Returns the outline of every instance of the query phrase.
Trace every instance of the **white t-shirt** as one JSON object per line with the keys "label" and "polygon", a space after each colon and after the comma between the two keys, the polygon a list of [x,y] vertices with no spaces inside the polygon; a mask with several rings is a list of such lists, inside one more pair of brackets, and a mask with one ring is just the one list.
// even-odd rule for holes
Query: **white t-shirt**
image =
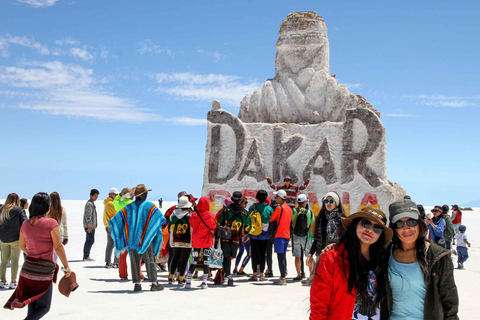
{"label": "white t-shirt", "polygon": [[467,247],[466,241],[467,242],[468,242],[467,235],[464,233],[460,233],[460,232],[454,236],[456,241],[457,247]]}
{"label": "white t-shirt", "polygon": [[[373,308],[368,308],[363,304],[361,303],[361,299],[359,295],[357,295],[357,299],[354,307],[354,311],[352,315],[352,319],[367,320],[380,320],[380,309],[373,310]],[[368,287],[368,292],[374,302],[377,291],[377,286],[376,275],[370,270],[368,277],[369,284]]]}

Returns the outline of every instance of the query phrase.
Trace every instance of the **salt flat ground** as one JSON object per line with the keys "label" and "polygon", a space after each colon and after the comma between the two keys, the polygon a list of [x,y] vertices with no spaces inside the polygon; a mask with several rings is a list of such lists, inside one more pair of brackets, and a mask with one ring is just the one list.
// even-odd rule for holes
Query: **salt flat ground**
{"label": "salt flat ground", "polygon": [[[165,291],[149,292],[149,282],[144,282],[142,292],[132,292],[133,286],[132,281],[120,281],[117,269],[105,269],[104,256],[106,241],[106,232],[102,223],[103,211],[103,199],[96,202],[98,214],[99,226],[96,233],[96,239],[91,256],[97,261],[91,262],[82,262],[82,256],[85,233],[82,225],[84,200],[62,201],[68,215],[69,243],[65,246],[71,269],[77,274],[77,281],[81,286],[67,298],[61,295],[55,284],[52,306],[45,319],[127,319],[150,318],[173,319],[192,317],[207,319],[246,319],[255,317],[257,319],[307,319],[309,314],[309,288],[290,280],[285,287],[274,286],[271,281],[265,282],[248,282],[246,277],[235,278],[235,287],[217,286],[210,284],[208,290],[197,288],[202,280],[194,280],[192,284],[194,289],[186,291],[175,285],[167,285],[167,272],[158,272],[158,279],[165,287]],[[477,217],[480,213],[480,208],[474,208],[474,211],[465,211],[463,217],[472,246],[469,251],[470,257],[463,270],[455,270],[455,277],[460,297],[460,319],[479,319],[478,288],[480,288],[480,221]],[[0,319],[23,319],[26,315],[27,309],[12,310],[0,309]],[[293,258],[289,250],[288,257],[288,278],[292,279],[296,275]],[[0,300],[3,305],[14,290],[0,290]],[[175,203],[164,202],[162,212]],[[274,273],[278,277],[278,267],[274,255]],[[251,273],[250,263],[245,272]],[[11,270],[7,269],[7,281]]]}

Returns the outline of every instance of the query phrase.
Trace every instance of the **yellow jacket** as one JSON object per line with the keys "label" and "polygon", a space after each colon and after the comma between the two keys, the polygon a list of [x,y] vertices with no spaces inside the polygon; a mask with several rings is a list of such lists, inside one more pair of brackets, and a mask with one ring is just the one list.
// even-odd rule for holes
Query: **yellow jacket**
{"label": "yellow jacket", "polygon": [[114,207],[113,200],[112,198],[108,197],[104,200],[104,211],[103,220],[105,227],[109,227],[108,222],[113,216],[117,213]]}

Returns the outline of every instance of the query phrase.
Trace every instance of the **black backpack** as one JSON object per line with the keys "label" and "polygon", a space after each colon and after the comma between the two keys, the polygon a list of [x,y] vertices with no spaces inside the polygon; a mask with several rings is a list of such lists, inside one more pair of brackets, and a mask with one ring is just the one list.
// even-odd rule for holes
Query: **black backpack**
{"label": "black backpack", "polygon": [[309,231],[308,224],[308,219],[307,215],[309,212],[309,210],[302,209],[299,213],[296,218],[294,222],[295,226],[293,231],[294,235],[299,237],[303,237],[307,235]]}

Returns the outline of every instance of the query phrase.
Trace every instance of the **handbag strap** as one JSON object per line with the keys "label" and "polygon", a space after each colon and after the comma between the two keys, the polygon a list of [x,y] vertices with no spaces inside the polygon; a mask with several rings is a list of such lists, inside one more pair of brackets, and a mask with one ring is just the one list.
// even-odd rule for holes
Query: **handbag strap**
{"label": "handbag strap", "polygon": [[203,223],[208,229],[211,233],[212,232],[214,231],[207,225],[198,211],[197,210],[197,214],[200,218]]}

